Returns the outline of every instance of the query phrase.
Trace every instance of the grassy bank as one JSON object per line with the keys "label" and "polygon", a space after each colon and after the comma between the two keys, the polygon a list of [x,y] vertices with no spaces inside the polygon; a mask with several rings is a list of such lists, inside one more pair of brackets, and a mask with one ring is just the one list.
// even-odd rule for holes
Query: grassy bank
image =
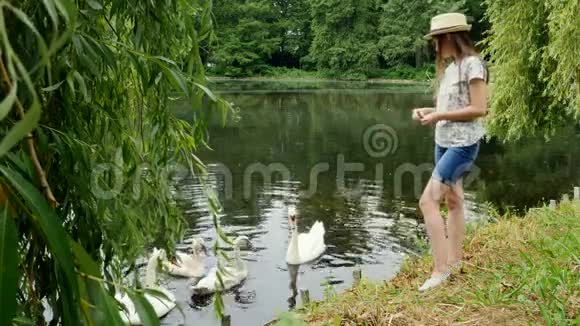
{"label": "grassy bank", "polygon": [[343,72],[339,73],[323,71],[310,71],[292,68],[278,67],[268,67],[252,73],[247,72],[243,74],[231,74],[226,71],[210,70],[208,74],[215,78],[231,78],[248,80],[281,79],[281,80],[288,79],[295,80],[299,79],[310,80],[350,80],[354,81],[399,82],[423,82],[427,81],[434,76],[434,66],[430,65],[421,68],[417,68],[409,66],[400,66],[389,69],[377,69],[363,73]]}
{"label": "grassy bank", "polygon": [[417,288],[430,274],[431,258],[427,257],[406,262],[401,271],[393,280],[379,284],[365,281],[355,288],[338,295],[330,295],[325,301],[314,303],[302,309],[300,317],[312,325],[527,325],[531,324],[570,325],[580,323],[580,238],[580,201],[562,203],[556,211],[545,208],[532,210],[525,217],[505,216],[497,219],[497,223],[480,223],[469,226],[465,243],[466,251],[466,262],[461,272],[453,277],[443,286],[426,293],[418,293]]}

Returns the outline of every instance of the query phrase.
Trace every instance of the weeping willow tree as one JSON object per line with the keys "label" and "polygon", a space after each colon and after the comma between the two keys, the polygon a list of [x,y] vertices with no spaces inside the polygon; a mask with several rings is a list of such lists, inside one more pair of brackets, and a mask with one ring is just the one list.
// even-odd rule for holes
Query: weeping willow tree
{"label": "weeping willow tree", "polygon": [[507,140],[515,140],[525,135],[542,134],[549,138],[559,126],[574,120],[578,121],[580,113],[580,3],[576,0],[487,0],[487,17],[491,25],[488,37],[485,41],[486,51],[493,61],[492,77],[493,81],[492,94],[492,117],[488,126],[491,133]]}
{"label": "weeping willow tree", "polygon": [[[230,108],[229,104],[216,96],[207,88],[199,45],[212,43],[211,0],[1,0],[0,5],[0,75],[2,100],[0,104],[0,324],[121,325],[117,305],[112,295],[116,289],[125,289],[133,299],[145,324],[159,324],[151,314],[151,307],[143,298],[143,292],[127,282],[123,275],[135,267],[137,258],[154,245],[170,250],[183,233],[184,220],[172,194],[172,176],[178,165],[195,174],[204,173],[204,166],[193,154],[207,140],[206,123],[213,111],[225,115]],[[176,119],[170,109],[173,100],[190,101],[194,119],[192,124]],[[209,200],[214,214],[219,208],[214,200]],[[218,298],[217,309],[223,308]]]}

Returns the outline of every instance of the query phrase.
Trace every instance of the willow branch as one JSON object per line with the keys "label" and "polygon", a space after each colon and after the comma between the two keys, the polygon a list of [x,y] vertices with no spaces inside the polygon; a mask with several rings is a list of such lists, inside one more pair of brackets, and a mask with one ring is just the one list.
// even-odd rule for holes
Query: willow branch
{"label": "willow branch", "polygon": [[104,18],[109,26],[117,37],[117,41],[120,41],[121,39],[120,35],[118,34],[116,30],[112,25],[110,21],[107,16],[108,15],[103,15]]}
{"label": "willow branch", "polygon": [[[35,169],[42,190],[51,207],[56,207],[58,203],[49,185],[43,168],[38,157],[34,140],[32,133],[29,133],[26,137],[26,141],[30,157]],[[0,74],[5,86],[5,92],[9,93],[13,86],[5,66],[4,61],[1,57],[0,60]],[[17,97],[15,102],[20,119],[24,118],[25,113],[24,108],[19,99]]]}
{"label": "willow branch", "polygon": [[112,285],[116,288],[127,288],[119,284],[117,284],[113,282],[107,280],[103,278],[98,277],[88,274],[82,272],[76,269],[75,268],[75,272],[80,276],[87,279],[98,282]]}

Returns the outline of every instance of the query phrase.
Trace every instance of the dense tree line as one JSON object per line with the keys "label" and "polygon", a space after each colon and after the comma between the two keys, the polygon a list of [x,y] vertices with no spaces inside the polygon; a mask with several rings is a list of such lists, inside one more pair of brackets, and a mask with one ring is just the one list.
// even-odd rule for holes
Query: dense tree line
{"label": "dense tree line", "polygon": [[209,59],[215,73],[233,76],[240,76],[264,73],[271,67],[282,67],[321,71],[338,76],[371,76],[380,74],[380,70],[406,65],[414,67],[423,67],[433,53],[423,37],[429,27],[430,18],[437,13],[453,11],[463,12],[472,18],[474,26],[474,37],[479,40],[486,27],[482,22],[484,14],[483,0],[411,0],[227,0],[218,0],[213,3],[218,41],[212,47]]}

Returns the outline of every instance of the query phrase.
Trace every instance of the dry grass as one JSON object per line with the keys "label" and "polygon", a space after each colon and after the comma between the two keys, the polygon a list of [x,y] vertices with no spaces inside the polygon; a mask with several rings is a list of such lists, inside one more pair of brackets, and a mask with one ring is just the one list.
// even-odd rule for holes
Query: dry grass
{"label": "dry grass", "polygon": [[466,262],[460,274],[452,276],[446,285],[426,293],[419,293],[416,288],[430,275],[431,257],[406,262],[397,276],[390,281],[380,284],[363,281],[359,286],[339,295],[333,296],[304,308],[301,317],[312,325],[506,325],[575,324],[579,322],[579,307],[580,261],[578,255],[580,251],[580,202],[562,204],[558,210],[538,209],[528,214],[525,218],[509,217],[500,218],[498,222],[472,226],[466,240]]}

